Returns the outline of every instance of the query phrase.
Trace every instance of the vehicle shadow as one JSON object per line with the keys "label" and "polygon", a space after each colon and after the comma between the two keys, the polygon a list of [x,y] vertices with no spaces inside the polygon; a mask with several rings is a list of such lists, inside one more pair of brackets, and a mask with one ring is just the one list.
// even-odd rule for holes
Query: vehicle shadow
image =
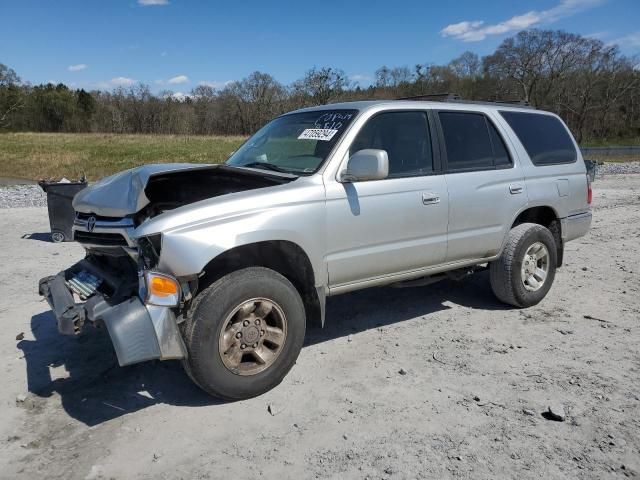
{"label": "vehicle shadow", "polygon": [[[28,389],[36,397],[47,398],[56,393],[60,396],[62,405],[70,417],[91,426],[158,404],[195,407],[222,404],[195,386],[183,371],[179,361],[151,362],[120,368],[107,332],[88,327],[79,338],[60,335],[52,311],[47,311],[31,317],[31,329],[35,340],[21,340],[17,346],[23,351],[26,362]],[[507,308],[495,299],[489,286],[488,276],[482,272],[460,282],[443,281],[430,286],[398,289],[389,287],[374,288],[328,298],[325,328],[313,327],[308,330],[305,345],[314,345],[351,334],[424,316],[450,308],[449,302],[475,309],[494,310]]]}
{"label": "vehicle shadow", "polygon": [[383,287],[365,289],[346,294],[327,298],[325,327],[310,326],[306,336],[305,345],[312,345],[372,329],[424,316],[451,308],[447,303],[451,303],[473,309],[490,310],[504,310],[510,308],[497,300],[493,294],[490,286],[488,272],[484,271],[470,276],[461,281],[444,280],[427,286],[405,288]]}
{"label": "vehicle shadow", "polygon": [[88,326],[78,338],[60,335],[57,330],[56,320],[51,310],[32,316],[31,329],[35,340],[21,340],[17,346],[23,351],[26,363],[28,391],[38,397],[47,398],[57,393],[66,412],[73,418],[91,426],[161,403],[195,407],[221,403],[207,395],[189,380],[178,361],[160,362],[149,362],[121,368],[118,364],[108,333]]}
{"label": "vehicle shadow", "polygon": [[25,234],[20,238],[25,239],[39,241],[50,243],[53,243],[52,237],[50,232],[38,232],[36,233]]}

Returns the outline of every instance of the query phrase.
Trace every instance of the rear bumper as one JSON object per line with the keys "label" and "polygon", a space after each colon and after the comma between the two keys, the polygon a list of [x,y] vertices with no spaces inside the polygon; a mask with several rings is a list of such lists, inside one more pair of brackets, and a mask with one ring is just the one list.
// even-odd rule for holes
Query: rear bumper
{"label": "rear bumper", "polygon": [[179,332],[174,312],[170,308],[145,305],[137,296],[115,301],[95,292],[85,303],[76,303],[73,294],[66,284],[67,274],[75,266],[54,276],[42,278],[39,283],[39,292],[48,302],[56,318],[60,334],[77,335],[87,322],[104,324],[108,331],[121,366],[157,359],[164,360],[186,358],[186,349]]}
{"label": "rear bumper", "polygon": [[561,219],[561,229],[563,242],[565,242],[573,240],[583,236],[589,231],[592,220],[592,212],[585,212],[585,213],[574,215]]}

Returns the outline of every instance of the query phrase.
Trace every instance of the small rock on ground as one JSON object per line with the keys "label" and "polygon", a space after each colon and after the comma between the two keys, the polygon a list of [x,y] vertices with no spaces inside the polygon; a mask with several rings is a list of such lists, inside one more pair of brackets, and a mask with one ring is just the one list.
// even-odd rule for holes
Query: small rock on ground
{"label": "small rock on ground", "polygon": [[562,422],[566,419],[566,415],[565,410],[563,406],[558,404],[553,405],[549,405],[547,413],[547,418],[551,420]]}

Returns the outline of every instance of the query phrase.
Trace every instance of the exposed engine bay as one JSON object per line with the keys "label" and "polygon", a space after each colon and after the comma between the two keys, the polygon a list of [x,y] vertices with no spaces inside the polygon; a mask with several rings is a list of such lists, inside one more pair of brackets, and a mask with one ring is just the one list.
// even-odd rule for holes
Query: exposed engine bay
{"label": "exposed engine bay", "polygon": [[289,178],[276,177],[272,175],[257,175],[253,172],[235,168],[217,166],[206,169],[189,170],[157,174],[150,178],[144,192],[150,204],[136,215],[138,221],[154,217],[167,210],[171,210],[182,206],[218,196],[266,187],[288,182]]}
{"label": "exposed engine bay", "polygon": [[295,180],[296,176],[261,170],[233,167],[221,165],[169,164],[156,164],[142,166],[107,177],[79,192],[74,198],[73,207],[79,214],[83,214],[114,219],[127,217],[133,218],[139,222],[168,210],[217,196],[283,184]]}
{"label": "exposed engine bay", "polygon": [[217,165],[170,164],[165,165],[146,165],[105,178],[77,194],[73,203],[76,213],[73,230],[75,240],[82,244],[89,254],[113,256],[129,256],[137,263],[138,253],[142,253],[146,268],[152,268],[159,253],[159,238],[157,243],[152,239],[144,239],[136,243],[131,237],[132,232],[144,222],[167,211],[200,201],[229,194],[274,186],[290,182],[297,177],[258,170]]}

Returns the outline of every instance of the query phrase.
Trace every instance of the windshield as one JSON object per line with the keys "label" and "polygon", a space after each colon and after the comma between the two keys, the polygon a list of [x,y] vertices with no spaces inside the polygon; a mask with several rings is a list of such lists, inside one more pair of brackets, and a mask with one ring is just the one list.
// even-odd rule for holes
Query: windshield
{"label": "windshield", "polygon": [[357,110],[344,110],[322,110],[284,115],[275,119],[262,128],[245,143],[227,160],[226,165],[242,167],[259,168],[301,175],[314,173],[326,159],[333,148],[357,114]]}

